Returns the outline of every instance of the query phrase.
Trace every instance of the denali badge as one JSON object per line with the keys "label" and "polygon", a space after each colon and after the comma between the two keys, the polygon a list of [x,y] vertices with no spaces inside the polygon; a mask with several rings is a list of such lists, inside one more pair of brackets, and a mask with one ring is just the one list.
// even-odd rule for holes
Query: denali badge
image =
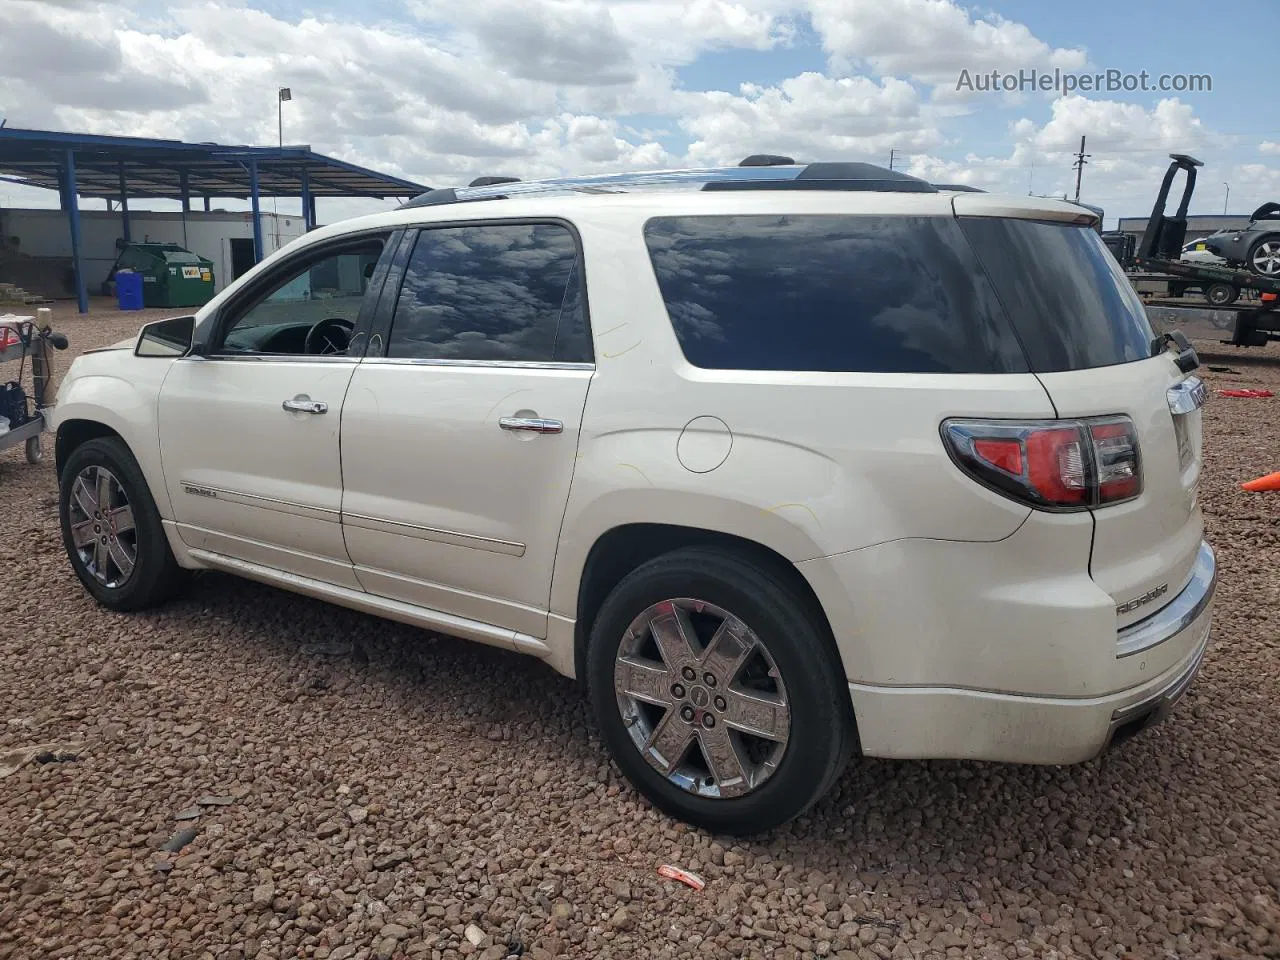
{"label": "denali badge", "polygon": [[184,492],[190,494],[208,498],[212,498],[216,499],[218,495],[214,490],[188,484],[184,484]]}
{"label": "denali badge", "polygon": [[1151,602],[1168,592],[1168,584],[1166,583],[1157,587],[1138,597],[1117,606],[1116,610],[1118,615],[1123,615]]}

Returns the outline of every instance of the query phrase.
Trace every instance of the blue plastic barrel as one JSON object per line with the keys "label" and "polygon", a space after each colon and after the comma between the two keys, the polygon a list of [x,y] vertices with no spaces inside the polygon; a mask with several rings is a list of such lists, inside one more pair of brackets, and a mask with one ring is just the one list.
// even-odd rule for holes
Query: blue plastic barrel
{"label": "blue plastic barrel", "polygon": [[143,276],[139,272],[120,270],[114,276],[118,306],[119,310],[142,310],[144,305],[143,292]]}

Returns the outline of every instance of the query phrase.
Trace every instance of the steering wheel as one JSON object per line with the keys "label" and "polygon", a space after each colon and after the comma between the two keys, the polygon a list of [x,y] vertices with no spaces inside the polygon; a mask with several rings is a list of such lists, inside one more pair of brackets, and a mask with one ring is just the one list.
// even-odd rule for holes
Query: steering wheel
{"label": "steering wheel", "polygon": [[335,317],[323,319],[315,324],[308,330],[304,342],[304,353],[310,355],[328,355],[345,353],[350,342],[355,325],[347,319]]}

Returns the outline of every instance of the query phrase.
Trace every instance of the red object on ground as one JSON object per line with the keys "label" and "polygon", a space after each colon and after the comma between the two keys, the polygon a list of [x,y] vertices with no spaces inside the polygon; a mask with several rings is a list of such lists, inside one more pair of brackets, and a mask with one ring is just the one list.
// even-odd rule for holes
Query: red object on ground
{"label": "red object on ground", "polygon": [[1242,489],[1253,492],[1276,491],[1280,491],[1280,472],[1276,472],[1242,484]]}
{"label": "red object on ground", "polygon": [[1270,398],[1274,396],[1273,391],[1262,389],[1222,389],[1217,391],[1218,395],[1222,397],[1235,398]]}
{"label": "red object on ground", "polygon": [[676,880],[687,885],[695,890],[702,890],[705,886],[705,881],[696,874],[668,864],[663,864],[657,870],[658,875],[670,879]]}

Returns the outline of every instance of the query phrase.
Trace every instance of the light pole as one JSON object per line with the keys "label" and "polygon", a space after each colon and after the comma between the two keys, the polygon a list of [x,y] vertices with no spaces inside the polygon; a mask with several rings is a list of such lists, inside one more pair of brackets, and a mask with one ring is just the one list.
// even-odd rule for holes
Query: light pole
{"label": "light pole", "polygon": [[282,119],[283,103],[291,100],[291,89],[287,87],[282,87],[278,89],[278,121],[279,147],[283,147],[283,126]]}
{"label": "light pole", "polygon": [[1229,183],[1223,181],[1223,184],[1226,189],[1224,197],[1223,215],[1226,216],[1227,214],[1229,195],[1230,188]]}

